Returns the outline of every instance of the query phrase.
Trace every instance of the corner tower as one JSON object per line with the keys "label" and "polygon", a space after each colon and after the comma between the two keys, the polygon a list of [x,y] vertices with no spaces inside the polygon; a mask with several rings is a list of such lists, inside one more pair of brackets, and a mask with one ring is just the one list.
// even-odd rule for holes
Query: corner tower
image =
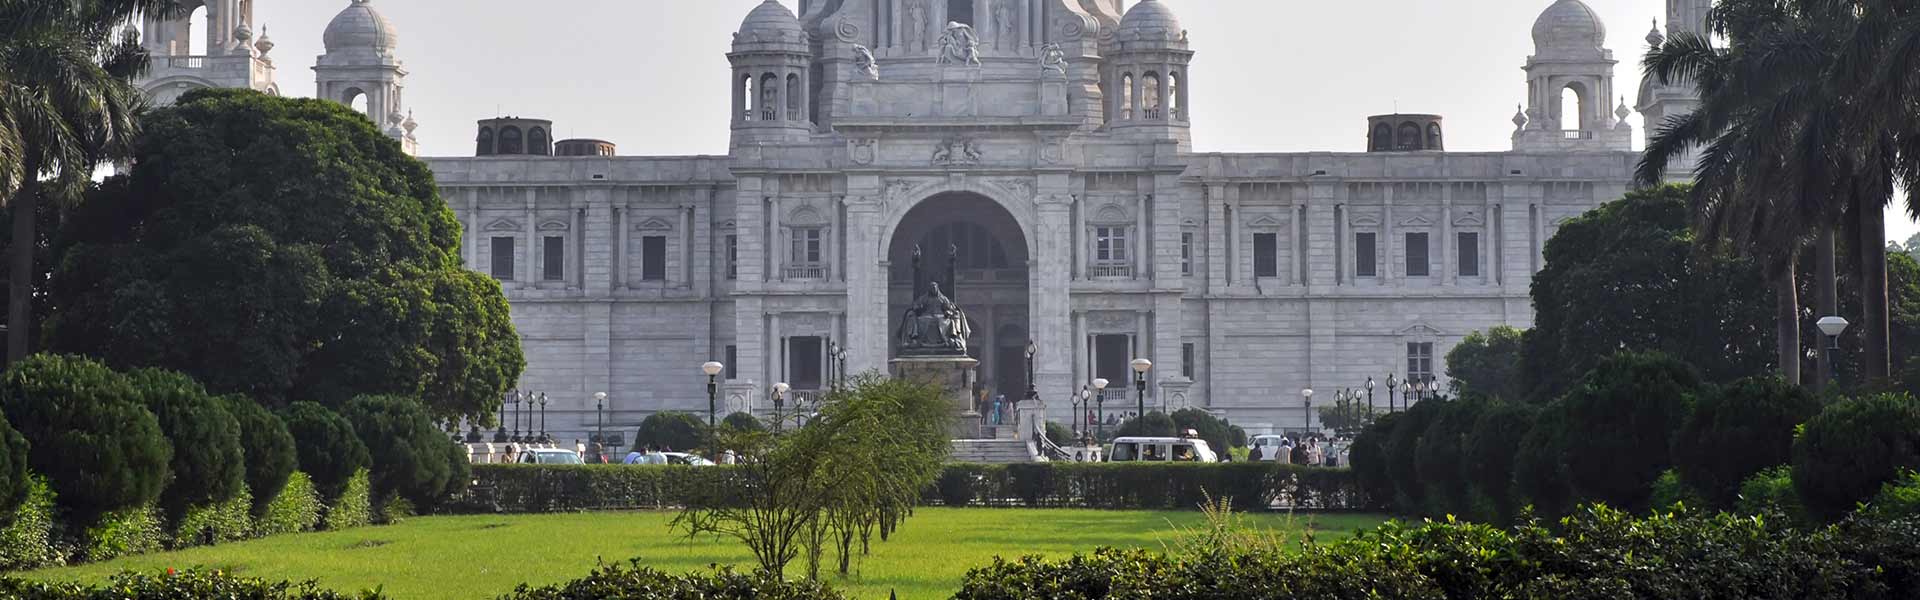
{"label": "corner tower", "polygon": [[1143,0],[1124,15],[1105,51],[1106,61],[1107,114],[1109,127],[1117,133],[1131,136],[1179,140],[1183,147],[1190,147],[1189,67],[1194,54],[1189,45],[1187,34],[1170,8],[1159,0]]}
{"label": "corner tower", "polygon": [[776,0],[766,0],[748,14],[734,40],[728,58],[733,70],[729,94],[732,104],[732,145],[805,141],[811,133],[810,106],[811,49],[809,39],[796,15]]}
{"label": "corner tower", "polygon": [[398,140],[409,154],[418,154],[417,141],[413,133],[417,125],[403,103],[404,82],[408,73],[395,54],[398,41],[397,29],[373,7],[372,0],[351,0],[349,6],[337,15],[324,32],[325,54],[319,56],[315,68],[317,97],[353,106],[356,100],[364,98],[366,114],[382,131]]}
{"label": "corner tower", "polygon": [[[1699,108],[1701,100],[1697,85],[1686,80],[1663,83],[1653,77],[1643,79],[1636,103],[1636,110],[1644,116],[1644,126],[1650,135],[1657,131],[1671,119],[1690,114]],[[1667,19],[1664,35],[1657,20],[1647,37],[1648,44],[1655,48],[1663,46],[1669,38],[1681,36],[1711,37],[1708,18],[1712,0],[1668,0]],[[1689,151],[1672,159],[1667,170],[1669,179],[1689,182],[1698,163],[1697,151]]]}
{"label": "corner tower", "polygon": [[[170,104],[187,91],[199,88],[230,88],[249,89],[277,95],[273,62],[267,57],[273,46],[261,30],[257,39],[253,21],[253,0],[180,0],[178,17],[164,19],[151,13],[144,18],[142,45],[152,57],[151,67],[139,82],[140,88],[158,105]],[[203,9],[205,14],[204,52],[192,52],[191,16]]]}
{"label": "corner tower", "polygon": [[1580,0],[1559,0],[1546,9],[1536,21],[1531,32],[1537,49],[1524,66],[1528,79],[1528,98],[1525,110],[1515,118],[1519,128],[1514,135],[1515,151],[1631,151],[1632,128],[1624,119],[1631,114],[1620,97],[1620,105],[1614,109],[1613,71],[1617,61],[1605,46],[1606,29],[1598,14]]}

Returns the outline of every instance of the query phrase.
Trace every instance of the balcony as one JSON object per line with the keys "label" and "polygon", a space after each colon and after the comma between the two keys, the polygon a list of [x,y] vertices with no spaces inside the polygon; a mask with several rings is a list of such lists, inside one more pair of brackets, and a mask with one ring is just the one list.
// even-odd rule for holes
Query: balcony
{"label": "balcony", "polygon": [[1590,131],[1574,130],[1562,130],[1562,135],[1564,140],[1591,140],[1596,138],[1595,133]]}
{"label": "balcony", "polygon": [[1143,110],[1146,120],[1163,120],[1165,117],[1165,112],[1159,108],[1148,108]]}
{"label": "balcony", "polygon": [[175,69],[200,69],[206,67],[208,56],[163,56],[153,58],[162,68]]}
{"label": "balcony", "polygon": [[815,281],[828,279],[828,268],[824,265],[788,265],[784,267],[783,276],[785,280]]}
{"label": "balcony", "polygon": [[1132,279],[1135,271],[1133,264],[1096,264],[1090,266],[1088,270],[1088,277],[1095,279]]}

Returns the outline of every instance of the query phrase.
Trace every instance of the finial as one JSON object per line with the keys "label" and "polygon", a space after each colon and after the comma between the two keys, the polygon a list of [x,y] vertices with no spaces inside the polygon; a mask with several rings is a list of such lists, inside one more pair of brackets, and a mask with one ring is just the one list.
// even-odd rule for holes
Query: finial
{"label": "finial", "polygon": [[1626,119],[1631,116],[1632,112],[1625,102],[1624,96],[1622,96],[1618,107],[1615,112],[1616,115],[1621,122],[1625,122]]}
{"label": "finial", "polygon": [[1524,128],[1529,120],[1523,106],[1516,104],[1516,113],[1511,121],[1516,125],[1516,128]]}
{"label": "finial", "polygon": [[1646,38],[1650,45],[1657,47],[1664,45],[1665,37],[1659,27],[1658,20],[1654,18],[1652,28]]}

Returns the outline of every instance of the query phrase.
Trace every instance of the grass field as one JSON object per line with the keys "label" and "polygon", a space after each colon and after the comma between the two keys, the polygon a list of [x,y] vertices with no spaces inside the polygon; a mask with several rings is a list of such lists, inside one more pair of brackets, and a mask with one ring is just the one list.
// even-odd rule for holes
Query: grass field
{"label": "grass field", "polygon": [[[396,600],[490,600],[522,583],[547,584],[584,576],[598,560],[618,563],[634,557],[669,573],[702,570],[712,563],[751,566],[750,554],[737,541],[706,538],[691,540],[670,530],[671,513],[626,512],[546,515],[433,517],[412,519],[398,525],[276,537],[243,543],[126,558],[104,563],[38,571],[25,575],[36,579],[97,580],[123,570],[159,571],[168,568],[218,568],[265,579],[317,580],[325,587],[343,590],[381,588]],[[852,577],[832,581],[853,600],[884,600],[893,589],[904,599],[949,598],[967,570],[990,563],[994,556],[1062,556],[1106,546],[1160,549],[1203,521],[1200,513],[928,508],[919,510],[889,542],[875,544],[874,554],[857,563]],[[1382,521],[1370,515],[1248,515],[1243,525],[1294,538],[1310,530],[1320,540],[1344,536]],[[802,574],[804,557],[788,573]]]}

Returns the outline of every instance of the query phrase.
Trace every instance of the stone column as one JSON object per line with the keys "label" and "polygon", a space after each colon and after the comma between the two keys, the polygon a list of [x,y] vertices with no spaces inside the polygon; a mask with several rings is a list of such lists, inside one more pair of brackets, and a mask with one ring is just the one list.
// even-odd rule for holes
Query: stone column
{"label": "stone column", "polygon": [[729,95],[731,99],[733,111],[730,122],[739,123],[746,121],[746,115],[751,105],[751,100],[747,91],[751,87],[742,85],[748,75],[743,70],[735,68],[729,82]]}
{"label": "stone column", "polygon": [[1150,279],[1152,275],[1150,271],[1151,267],[1148,257],[1153,248],[1153,235],[1149,227],[1149,212],[1151,208],[1153,198],[1151,194],[1138,196],[1137,205],[1135,234],[1133,242],[1135,253],[1133,257],[1134,263],[1134,279]]}
{"label": "stone column", "polygon": [[1377,270],[1382,285],[1389,285],[1395,282],[1396,267],[1399,262],[1393,249],[1399,246],[1395,236],[1395,226],[1393,215],[1395,188],[1392,184],[1387,184],[1384,190],[1382,214],[1379,245],[1376,258],[1382,263]]}
{"label": "stone column", "polygon": [[614,205],[611,199],[613,191],[609,186],[585,189],[585,211],[584,230],[577,234],[581,236],[581,285],[589,298],[607,298],[618,283],[616,270],[620,254],[614,247],[619,234]]}
{"label": "stone column", "polygon": [[1205,204],[1207,212],[1206,221],[1207,232],[1205,236],[1207,268],[1207,294],[1212,295],[1223,294],[1227,275],[1227,210],[1225,200],[1224,185],[1218,183],[1206,184]]}
{"label": "stone column", "polygon": [[703,298],[711,298],[716,277],[713,267],[713,261],[716,251],[714,240],[715,191],[713,187],[704,185],[694,189],[694,204],[692,208],[692,214],[694,249],[690,254],[693,265],[691,272],[696,293]]}
{"label": "stone column", "polygon": [[465,229],[463,233],[464,254],[465,266],[469,269],[477,269],[479,264],[478,258],[480,245],[486,240],[480,224],[479,188],[468,188],[462,191],[466,199]]}
{"label": "stone column", "polygon": [[1440,223],[1441,235],[1438,243],[1442,249],[1443,259],[1441,267],[1444,284],[1450,287],[1456,283],[1458,274],[1458,261],[1456,257],[1459,251],[1452,230],[1453,224],[1452,183],[1442,183],[1442,206],[1443,210]]}
{"label": "stone column", "polygon": [[537,282],[536,264],[538,260],[537,252],[539,244],[537,225],[537,189],[526,189],[525,196],[523,234],[526,240],[522,260],[517,261],[516,280],[521,288],[532,288]]}
{"label": "stone column", "polygon": [[1335,208],[1340,201],[1341,185],[1330,183],[1309,183],[1308,198],[1308,213],[1313,223],[1332,223],[1332,227],[1321,227],[1310,230],[1308,240],[1310,272],[1308,286],[1333,286],[1342,280],[1339,269],[1344,269],[1339,249],[1346,244],[1344,228],[1345,216]]}
{"label": "stone column", "polygon": [[843,213],[846,199],[843,195],[830,199],[830,207],[832,223],[830,231],[826,234],[826,243],[830,243],[832,250],[830,265],[831,273],[828,280],[846,281],[846,274],[845,247],[852,238],[846,234]]}
{"label": "stone column", "polygon": [[878,254],[886,241],[871,239],[881,234],[882,203],[873,196],[851,196],[847,197],[847,225],[850,229],[849,240],[864,240],[848,246],[846,262],[847,287],[845,304],[848,315],[847,325],[848,369],[852,374],[884,369],[891,341],[887,327],[888,317],[887,274],[881,266],[884,258]]}
{"label": "stone column", "polygon": [[1029,316],[1031,336],[1042,353],[1036,359],[1035,385],[1050,408],[1069,406],[1061,395],[1073,387],[1073,371],[1070,362],[1074,359],[1068,262],[1071,255],[1072,236],[1068,234],[1070,226],[1070,197],[1063,194],[1044,194],[1031,199],[1036,204],[1037,222],[1034,227],[1034,254],[1029,266],[1030,306]]}
{"label": "stone column", "polygon": [[1077,281],[1086,279],[1085,265],[1089,251],[1088,234],[1086,223],[1086,212],[1088,208],[1088,203],[1086,197],[1074,197],[1072,210],[1073,216],[1072,229],[1069,235],[1071,246],[1067,256],[1071,262],[1070,270],[1072,278]]}
{"label": "stone column", "polygon": [[617,288],[623,292],[629,289],[631,251],[630,237],[632,229],[630,193],[620,193],[621,199],[617,202],[618,210],[618,221],[616,234],[613,238],[615,245],[613,250],[614,260],[614,278]]}
{"label": "stone column", "polygon": [[570,215],[569,236],[564,242],[569,251],[566,262],[563,266],[563,277],[571,289],[584,289],[584,263],[580,251],[584,238],[585,202],[577,198],[570,205]]}
{"label": "stone column", "polygon": [[1241,219],[1240,189],[1238,185],[1228,184],[1225,188],[1225,201],[1228,207],[1227,234],[1228,247],[1227,254],[1227,279],[1229,287],[1242,285],[1245,281],[1242,272],[1242,259],[1245,254],[1242,244]]}

